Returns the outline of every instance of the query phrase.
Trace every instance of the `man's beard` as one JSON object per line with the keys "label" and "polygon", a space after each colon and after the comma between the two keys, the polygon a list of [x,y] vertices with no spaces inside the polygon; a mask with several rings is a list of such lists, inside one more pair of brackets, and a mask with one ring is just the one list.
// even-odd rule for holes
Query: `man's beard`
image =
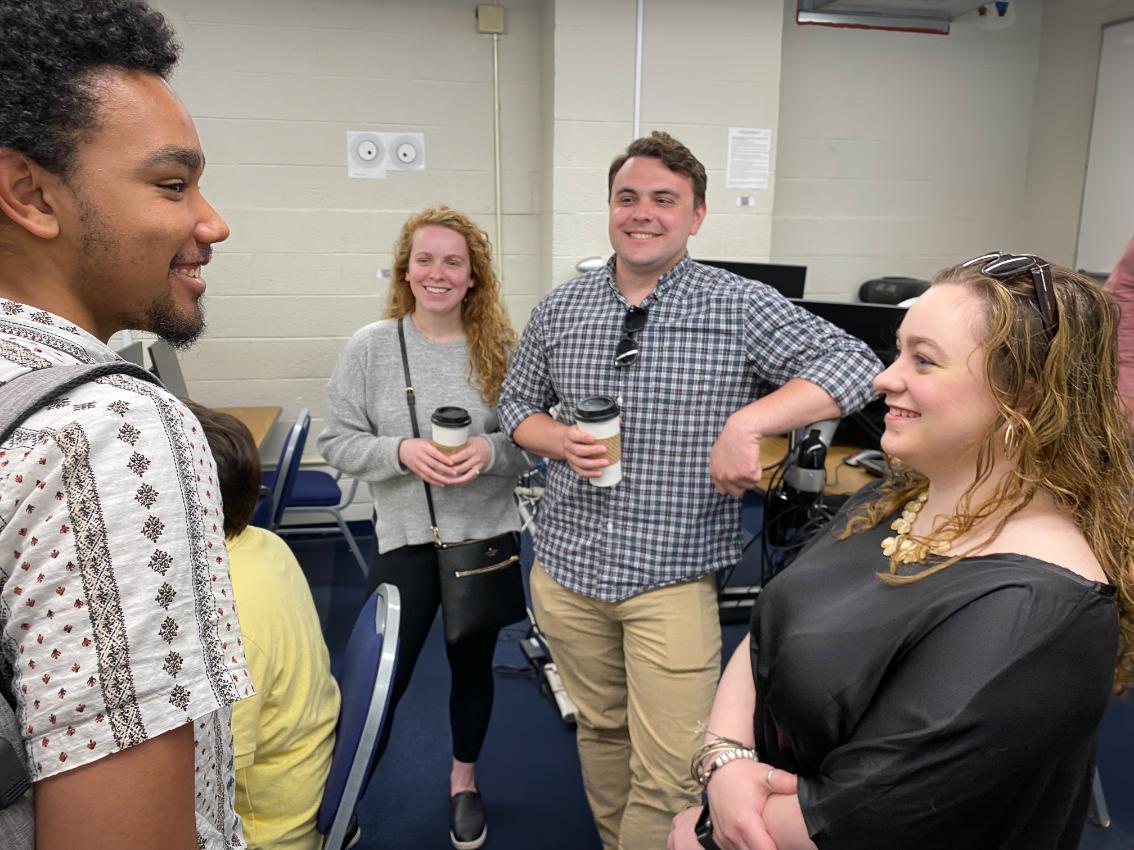
{"label": "man's beard", "polygon": [[197,301],[195,315],[187,315],[179,311],[171,295],[166,294],[150,304],[146,311],[145,325],[143,329],[154,333],[175,349],[187,351],[205,330],[204,308],[200,300]]}
{"label": "man's beard", "polygon": [[[152,332],[177,350],[187,350],[198,339],[205,329],[204,306],[199,299],[189,315],[180,311],[170,292],[166,292],[153,301],[137,314],[131,312],[123,328]],[[96,261],[119,257],[121,250],[121,242],[117,234],[105,223],[96,207],[76,192],[79,202],[80,221],[85,226],[79,242],[84,262],[80,279],[86,279],[98,273],[92,271]]]}

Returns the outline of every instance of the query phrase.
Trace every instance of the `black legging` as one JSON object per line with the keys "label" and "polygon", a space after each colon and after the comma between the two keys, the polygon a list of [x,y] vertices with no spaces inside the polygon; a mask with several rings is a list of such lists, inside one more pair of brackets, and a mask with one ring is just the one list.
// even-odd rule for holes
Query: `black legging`
{"label": "black legging", "polygon": [[[400,644],[397,668],[394,678],[389,713],[378,746],[376,758],[380,758],[387,745],[396,708],[410,681],[414,668],[440,605],[440,590],[437,557],[433,544],[411,545],[379,554],[376,541],[371,557],[367,589],[369,596],[381,582],[398,586],[401,601]],[[497,631],[446,647],[451,674],[451,685],[449,705],[454,758],[463,762],[476,762],[487,731],[494,695],[492,662],[497,638]]]}

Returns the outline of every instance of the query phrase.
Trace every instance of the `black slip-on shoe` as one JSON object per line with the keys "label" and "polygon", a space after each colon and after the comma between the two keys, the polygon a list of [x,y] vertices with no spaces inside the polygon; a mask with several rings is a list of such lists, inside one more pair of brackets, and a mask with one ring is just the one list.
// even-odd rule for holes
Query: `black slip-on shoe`
{"label": "black slip-on shoe", "polygon": [[487,836],[487,826],[484,806],[478,791],[464,791],[450,797],[450,808],[451,820],[450,837],[452,845],[457,850],[476,850],[484,844]]}

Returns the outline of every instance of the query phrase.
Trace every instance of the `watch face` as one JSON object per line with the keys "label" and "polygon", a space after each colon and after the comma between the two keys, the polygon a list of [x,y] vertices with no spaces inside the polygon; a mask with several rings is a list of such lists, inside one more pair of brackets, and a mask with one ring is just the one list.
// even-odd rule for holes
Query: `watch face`
{"label": "watch face", "polygon": [[694,828],[695,837],[700,845],[705,850],[721,850],[715,842],[713,838],[713,827],[710,816],[710,811],[707,803],[703,808]]}

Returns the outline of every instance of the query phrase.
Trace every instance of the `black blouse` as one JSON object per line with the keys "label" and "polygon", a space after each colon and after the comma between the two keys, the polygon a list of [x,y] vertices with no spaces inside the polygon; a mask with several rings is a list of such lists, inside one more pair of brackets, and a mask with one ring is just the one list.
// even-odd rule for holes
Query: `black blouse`
{"label": "black blouse", "polygon": [[889,586],[874,575],[889,570],[879,542],[891,533],[888,519],[875,528],[837,542],[829,531],[761,593],[753,613],[751,650],[757,697],[755,729],[762,760],[800,775],[798,794],[808,831],[817,847],[835,850],[1039,850],[1078,847],[1088,805],[1096,730],[1108,703],[1119,639],[1114,589],[1034,558],[1011,554],[966,558],[937,574],[906,586]]}

